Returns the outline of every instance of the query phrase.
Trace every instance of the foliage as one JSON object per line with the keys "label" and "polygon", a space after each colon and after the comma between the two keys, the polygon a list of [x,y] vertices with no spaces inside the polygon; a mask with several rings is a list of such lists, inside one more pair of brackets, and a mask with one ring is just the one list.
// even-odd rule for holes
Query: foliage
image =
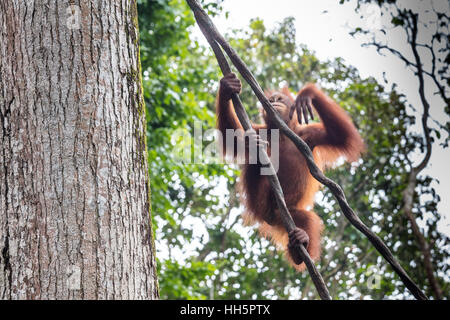
{"label": "foliage", "polygon": [[[205,129],[214,127],[214,97],[220,75],[216,62],[209,49],[201,46],[192,35],[194,20],[183,0],[159,1],[139,1],[139,19],[141,34],[141,55],[146,102],[148,109],[148,138],[153,212],[157,242],[159,279],[162,299],[226,299],[319,298],[307,273],[299,274],[289,267],[280,253],[269,242],[258,235],[255,228],[243,227],[240,217],[239,195],[235,191],[238,171],[234,165],[208,164],[185,164],[175,161],[172,155],[174,144],[170,137],[179,127],[191,130],[195,120],[201,120]],[[355,68],[346,65],[342,59],[319,61],[311,51],[296,42],[293,17],[278,23],[276,30],[267,30],[262,19],[253,19],[247,29],[231,31],[227,38],[254,73],[263,88],[275,88],[286,82],[293,91],[308,82],[317,82],[349,112],[362,133],[368,147],[363,161],[357,164],[343,166],[327,173],[344,188],[351,205],[364,221],[380,235],[414,279],[423,287],[423,271],[419,261],[420,252],[399,211],[402,204],[401,194],[404,187],[408,165],[405,157],[421,141],[406,130],[415,121],[407,112],[404,97],[396,92],[395,88],[386,88],[371,78],[362,79]],[[410,297],[400,282],[366,239],[349,224],[339,211],[334,199],[327,190],[323,190],[316,211],[323,218],[325,225],[323,257],[318,266],[334,298],[371,298]],[[418,191],[421,195],[430,193],[434,198],[419,208],[421,212],[433,212],[438,218],[435,205],[437,197],[427,180],[423,180]],[[259,121],[256,99],[245,84],[241,97],[254,121]],[[442,272],[446,272],[445,253],[437,249],[432,252]],[[369,288],[366,281],[373,279],[374,271],[381,276],[378,288]],[[220,12],[220,2],[211,2],[209,7],[212,14]],[[438,234],[435,241],[448,241]]]}

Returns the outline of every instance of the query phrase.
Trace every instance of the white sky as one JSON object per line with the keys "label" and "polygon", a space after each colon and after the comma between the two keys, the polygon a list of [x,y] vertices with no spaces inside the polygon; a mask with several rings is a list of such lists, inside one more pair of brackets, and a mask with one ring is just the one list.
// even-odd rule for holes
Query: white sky
{"label": "white sky", "polygon": [[[319,1],[309,0],[279,0],[275,1],[267,0],[225,0],[223,4],[224,8],[223,12],[230,12],[227,20],[224,16],[215,18],[214,22],[219,30],[223,34],[233,28],[241,28],[248,27],[250,19],[258,17],[262,19],[269,30],[278,22],[291,15],[296,18],[297,42],[306,44],[308,48],[314,51],[320,60],[342,57],[349,64],[357,67],[362,77],[373,76],[382,83],[384,71],[387,81],[398,83],[398,90],[405,94],[409,102],[420,112],[422,108],[418,96],[418,84],[411,71],[407,70],[404,65],[399,59],[388,54],[384,57],[379,55],[373,48],[365,48],[361,47],[362,40],[356,39],[349,35],[352,26],[375,27],[383,23],[383,18],[377,20],[379,16],[373,7],[365,9],[371,19],[360,20],[358,15],[354,11],[354,1],[352,4],[340,5],[338,0],[323,0]],[[439,230],[450,236],[450,216],[448,212],[450,207],[449,191],[450,187],[450,169],[448,165],[449,149],[443,149],[435,144],[431,160],[424,172],[440,180],[440,184],[434,184],[441,198],[438,209],[443,218],[439,226]],[[443,111],[443,105],[441,101],[431,98],[432,107],[430,111],[432,118],[442,120],[447,118]],[[401,46],[405,42],[401,34],[392,31],[388,34],[390,42],[400,45],[399,49],[408,54]],[[439,7],[448,6],[448,1],[434,0],[435,5]],[[433,93],[435,89],[428,85],[429,93]],[[416,158],[420,162],[422,155]],[[200,33],[197,27],[196,32]]]}

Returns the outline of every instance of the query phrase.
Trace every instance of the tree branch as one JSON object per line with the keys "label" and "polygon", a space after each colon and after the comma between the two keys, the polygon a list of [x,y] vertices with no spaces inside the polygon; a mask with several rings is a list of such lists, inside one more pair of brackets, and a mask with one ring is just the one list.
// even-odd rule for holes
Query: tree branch
{"label": "tree branch", "polygon": [[406,65],[407,66],[411,66],[416,68],[417,70],[417,65],[411,61],[406,58],[401,52],[386,45],[384,45],[374,42],[369,42],[371,43],[363,44],[363,46],[372,46],[376,47],[377,52],[379,52],[382,56],[381,51],[383,50],[387,50],[401,59]]}

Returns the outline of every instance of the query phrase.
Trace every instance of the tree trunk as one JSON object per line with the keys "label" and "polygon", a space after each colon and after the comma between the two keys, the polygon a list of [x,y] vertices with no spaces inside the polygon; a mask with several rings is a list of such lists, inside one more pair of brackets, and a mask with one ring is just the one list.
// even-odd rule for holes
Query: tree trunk
{"label": "tree trunk", "polygon": [[0,299],[154,299],[158,297],[154,246],[150,221],[150,197],[146,144],[145,109],[141,87],[136,2],[127,0],[65,1],[43,1],[1,0],[0,8]]}
{"label": "tree trunk", "polygon": [[413,212],[414,198],[414,191],[415,193],[417,175],[418,175],[417,169],[413,169],[409,176],[407,187],[404,191],[403,196],[404,203],[403,210],[407,218],[410,222],[412,231],[419,245],[422,254],[423,262],[427,278],[431,288],[431,290],[435,299],[442,300],[443,296],[442,290],[436,277],[435,277],[431,251],[430,245],[421,231],[417,223],[415,216]]}

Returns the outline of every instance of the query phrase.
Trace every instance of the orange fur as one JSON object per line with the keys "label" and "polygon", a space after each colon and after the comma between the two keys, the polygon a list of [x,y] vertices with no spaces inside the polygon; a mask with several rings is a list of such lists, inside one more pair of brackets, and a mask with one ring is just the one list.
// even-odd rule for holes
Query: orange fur
{"label": "orange fur", "polygon": [[[321,123],[313,123],[306,125],[300,125],[296,119],[296,115],[286,123],[312,148],[316,164],[322,169],[332,165],[339,157],[343,156],[349,161],[354,161],[359,157],[364,148],[363,142],[356,129],[347,115],[338,105],[313,85],[309,84],[299,92],[298,96],[309,96],[314,107],[321,119]],[[308,234],[310,241],[307,249],[312,259],[317,260],[320,256],[320,242],[323,225],[321,220],[312,210],[314,203],[314,197],[321,185],[312,177],[303,156],[293,143],[286,137],[281,134],[279,146],[279,168],[277,175],[284,193],[286,204],[297,227],[302,228]],[[242,169],[239,187],[242,200],[246,208],[246,212],[243,216],[245,225],[259,223],[259,230],[262,235],[272,240],[276,246],[282,249],[286,249],[288,242],[288,236],[282,224],[280,216],[267,176],[260,175],[260,164],[245,164]],[[220,91],[217,100],[218,129],[224,134],[226,129],[236,129],[241,127],[229,100],[221,98]],[[279,91],[286,98],[283,102],[287,109],[294,101],[289,90],[286,86]],[[253,125],[256,131],[263,128],[273,129],[273,123],[267,117],[265,125]],[[293,262],[287,250],[287,258],[299,272],[305,269],[304,263],[297,265]],[[269,97],[277,92],[266,89],[265,94]],[[270,155],[270,144],[268,150]]]}

